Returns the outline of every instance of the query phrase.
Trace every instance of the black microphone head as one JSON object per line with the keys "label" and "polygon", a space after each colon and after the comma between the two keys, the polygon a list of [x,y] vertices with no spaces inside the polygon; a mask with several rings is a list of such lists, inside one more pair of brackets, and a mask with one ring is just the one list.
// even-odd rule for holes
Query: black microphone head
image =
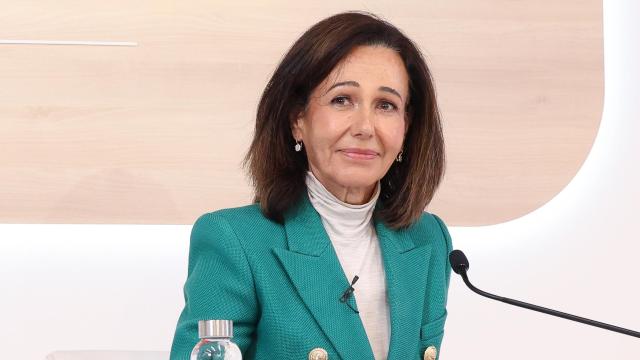
{"label": "black microphone head", "polygon": [[456,274],[461,274],[461,272],[466,272],[469,268],[469,262],[467,258],[464,253],[460,250],[454,250],[449,254],[449,258],[452,269]]}

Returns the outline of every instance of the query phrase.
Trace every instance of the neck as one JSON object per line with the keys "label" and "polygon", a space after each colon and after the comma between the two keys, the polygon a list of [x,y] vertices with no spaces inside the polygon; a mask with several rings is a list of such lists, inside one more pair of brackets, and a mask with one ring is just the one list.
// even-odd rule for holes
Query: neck
{"label": "neck", "polygon": [[337,199],[345,203],[353,205],[361,205],[369,202],[377,189],[378,183],[363,187],[346,187],[327,181],[316,175],[318,172],[308,171]]}
{"label": "neck", "polygon": [[309,199],[316,210],[320,215],[326,230],[333,241],[342,241],[339,239],[353,239],[354,236],[368,237],[373,230],[371,224],[372,217],[379,194],[380,186],[376,183],[376,190],[368,202],[361,204],[350,204],[342,201],[329,192],[327,188],[309,171],[306,176],[306,181]]}

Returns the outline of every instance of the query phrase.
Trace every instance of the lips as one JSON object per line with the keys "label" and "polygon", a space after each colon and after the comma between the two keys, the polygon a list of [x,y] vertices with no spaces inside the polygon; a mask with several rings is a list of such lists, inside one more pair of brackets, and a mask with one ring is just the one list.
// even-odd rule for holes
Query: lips
{"label": "lips", "polygon": [[354,159],[360,159],[365,160],[372,159],[378,156],[379,154],[375,151],[367,149],[352,148],[349,148],[341,150],[342,153],[348,157]]}

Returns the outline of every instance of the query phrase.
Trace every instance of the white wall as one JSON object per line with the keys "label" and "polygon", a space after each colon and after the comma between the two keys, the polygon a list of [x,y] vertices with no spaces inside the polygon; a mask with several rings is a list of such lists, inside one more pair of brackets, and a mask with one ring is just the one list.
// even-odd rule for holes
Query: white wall
{"label": "white wall", "polygon": [[[470,261],[470,279],[477,286],[487,291],[553,308],[640,331],[640,291],[637,262],[640,249],[637,218],[640,212],[640,5],[637,0],[606,0],[604,4],[605,78],[605,106],[600,130],[588,159],[575,178],[561,193],[540,209],[514,221],[494,226],[451,229],[455,247],[464,250]],[[633,338],[485,299],[467,289],[457,275],[452,281],[449,304],[450,315],[443,344],[443,359],[632,359],[640,359],[640,339]]]}
{"label": "white wall", "polygon": [[178,315],[183,305],[182,286],[186,277],[186,264],[190,226],[80,225],[0,225],[0,359],[44,359],[46,354],[55,350],[98,349],[169,351]]}
{"label": "white wall", "polygon": [[[540,209],[522,218],[500,225],[475,228],[450,228],[455,246],[465,251],[471,262],[470,277],[475,284],[485,290],[630,328],[640,331],[640,312],[636,308],[640,301],[635,260],[640,252],[635,220],[640,208],[640,86],[640,3],[635,0],[604,0],[605,58],[605,106],[602,125],[591,154],[577,176],[557,197]],[[190,226],[24,225],[0,225],[0,357],[8,359],[42,359],[50,351],[64,349],[168,350],[182,302],[181,288],[186,274],[186,260]],[[471,293],[457,276],[452,279],[447,326],[442,359],[640,359],[640,340],[494,302]]]}

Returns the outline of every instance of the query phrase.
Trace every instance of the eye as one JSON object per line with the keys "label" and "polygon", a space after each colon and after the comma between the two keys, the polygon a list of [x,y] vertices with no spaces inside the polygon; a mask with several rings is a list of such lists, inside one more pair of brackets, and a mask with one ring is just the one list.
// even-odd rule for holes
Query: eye
{"label": "eye", "polygon": [[337,96],[331,100],[331,103],[334,104],[341,106],[344,106],[349,104],[350,102],[350,98],[347,96]]}
{"label": "eye", "polygon": [[381,103],[380,101],[380,107],[385,111],[393,111],[397,110],[397,106],[394,104],[390,102],[386,101],[382,101]]}

